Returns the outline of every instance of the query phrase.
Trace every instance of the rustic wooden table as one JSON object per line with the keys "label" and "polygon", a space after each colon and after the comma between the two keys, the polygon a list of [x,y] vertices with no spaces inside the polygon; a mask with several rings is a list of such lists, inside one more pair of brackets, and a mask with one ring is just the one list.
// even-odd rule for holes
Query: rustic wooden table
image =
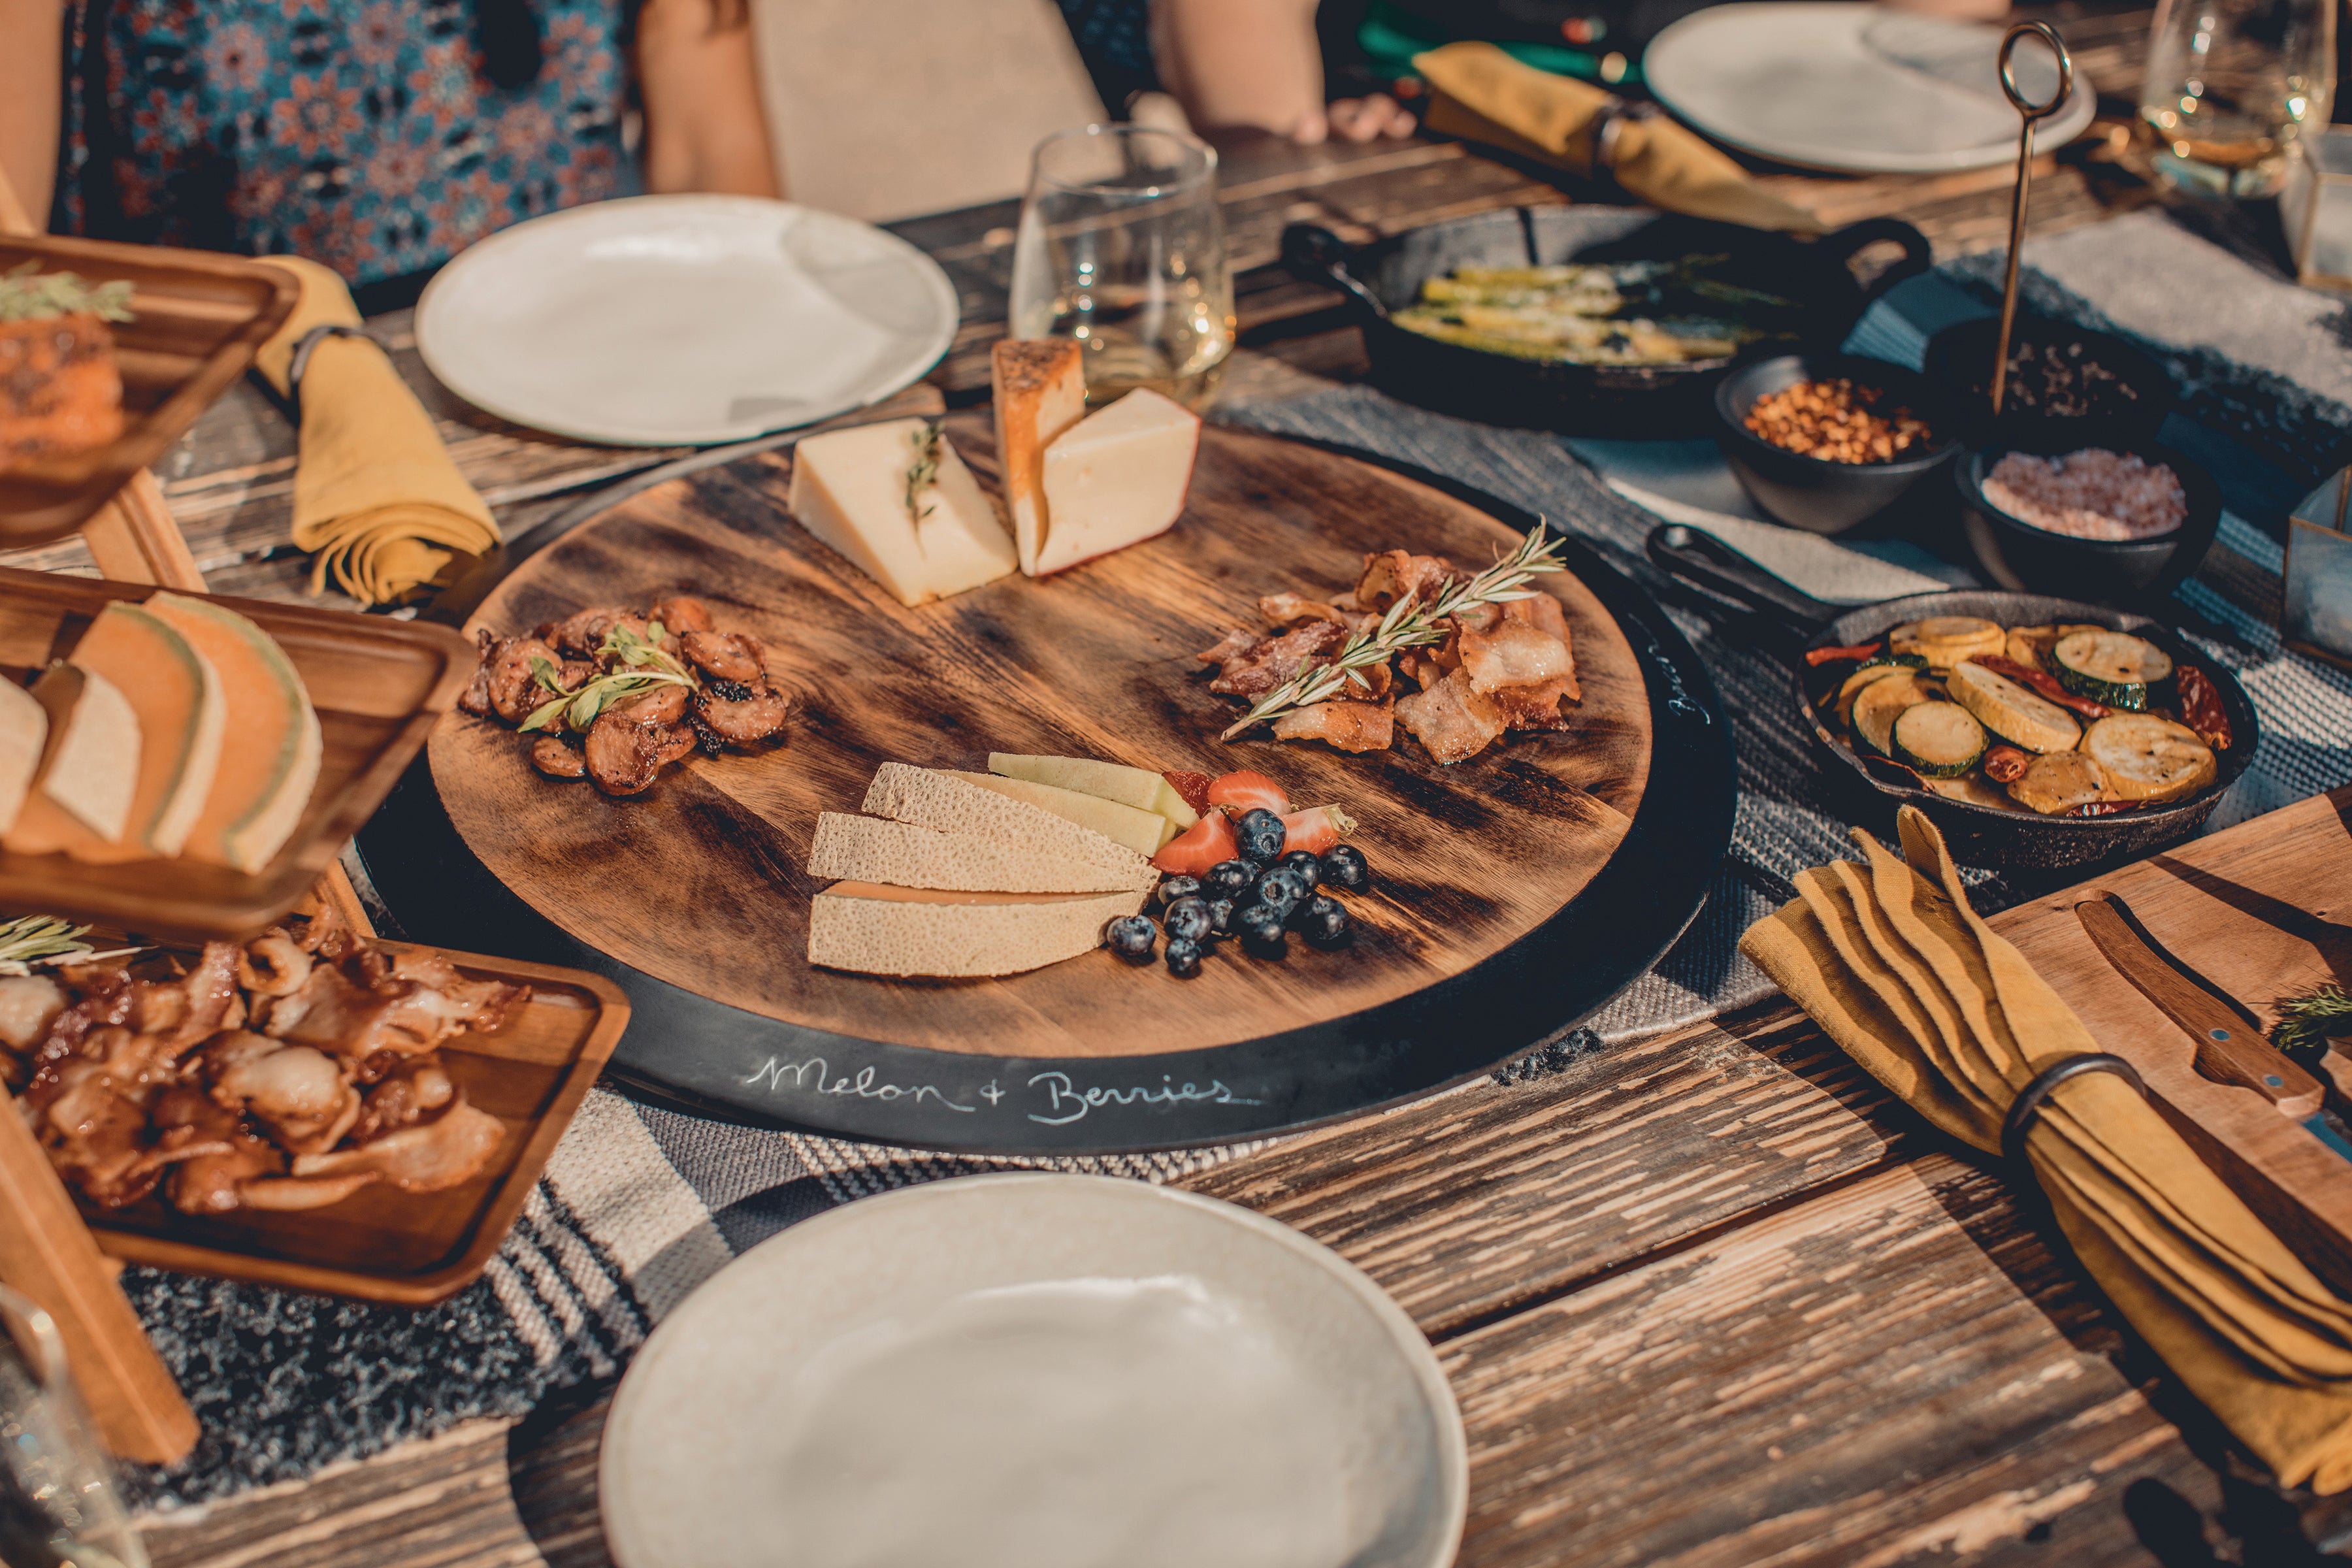
{"label": "rustic wooden table", "polygon": [[[2298,1562],[2352,1534],[2352,1514],[2270,1488],[2117,1325],[2036,1224],[2028,1198],[1977,1159],[1936,1140],[1793,1011],[1777,1005],[1282,1142],[1186,1184],[1279,1217],[1364,1267],[1423,1327],[1451,1374],[1471,1438],[1473,1495],[1464,1564],[2062,1563],[2071,1565]],[[604,1565],[594,1458],[609,1387],[582,1389],[520,1425],[480,1421],[313,1479],[148,1526],[158,1568]],[[1265,141],[1229,146],[1223,178],[1244,333],[1227,386],[1255,395],[1362,374],[1361,346],[1324,290],[1289,281],[1272,263],[1283,225],[1311,218],[1360,239],[1480,209],[1584,197],[1457,145],[1422,142],[1301,150]],[[284,543],[295,440],[279,412],[248,385],[216,405],[161,470],[168,499],[216,591],[268,596],[300,594],[308,564]],[[583,447],[499,423],[439,389],[417,360],[405,312],[372,321],[509,534],[604,485],[681,453]],[[946,266],[961,294],[965,324],[949,358],[905,405],[970,403],[986,395],[988,344],[1001,333],[1015,209],[1008,203],[893,226]],[[2003,243],[2009,170],[1933,178],[1832,179],[1768,171],[1767,182],[1835,224],[1887,213],[1918,224],[1945,257]],[[2045,161],[2031,218],[2039,232],[2095,221],[2154,198],[2097,138]],[[2089,78],[2127,113],[2145,11],[2050,6]],[[78,542],[0,559],[65,571],[91,569]]]}

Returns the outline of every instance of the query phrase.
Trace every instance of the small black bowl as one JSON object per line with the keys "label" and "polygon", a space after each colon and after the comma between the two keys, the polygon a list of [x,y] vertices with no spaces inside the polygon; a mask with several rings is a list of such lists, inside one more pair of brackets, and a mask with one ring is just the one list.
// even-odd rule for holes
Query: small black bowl
{"label": "small black bowl", "polygon": [[2109,447],[2173,469],[2183,489],[2188,512],[2180,526],[2168,533],[2130,541],[2087,540],[2048,531],[2011,516],[1985,499],[1982,480],[2008,452],[2020,449],[2037,456],[2053,455],[2032,447],[2001,444],[1973,454],[1953,469],[1961,504],[1963,531],[1982,571],[1999,585],[2009,590],[2053,595],[2124,608],[2142,608],[2166,596],[2200,564],[2214,539],[2221,509],[2218,487],[2206,470],[2178,451],[2146,440]]}
{"label": "small black bowl", "polygon": [[2177,400],[2169,374],[2147,354],[2115,335],[2046,318],[2020,317],[2011,330],[2011,374],[2005,384],[2002,413],[1996,420],[1990,412],[1990,384],[1999,324],[1996,317],[1958,322],[1934,334],[1925,352],[1922,372],[1951,399],[1961,416],[1958,432],[1972,447],[2004,443],[2048,454],[2098,445],[2118,450],[2152,438]]}
{"label": "small black bowl", "polygon": [[[1961,449],[1948,402],[1924,376],[1899,366],[1855,356],[1789,354],[1735,370],[1719,384],[1714,397],[1718,447],[1743,488],[1762,510],[1783,523],[1825,536],[1842,533],[1881,513]],[[1797,454],[1765,440],[1745,428],[1744,420],[1758,399],[1802,382],[1842,379],[1882,392],[1889,406],[1905,406],[1928,425],[1932,443],[1923,454],[1894,462],[1853,465]]]}

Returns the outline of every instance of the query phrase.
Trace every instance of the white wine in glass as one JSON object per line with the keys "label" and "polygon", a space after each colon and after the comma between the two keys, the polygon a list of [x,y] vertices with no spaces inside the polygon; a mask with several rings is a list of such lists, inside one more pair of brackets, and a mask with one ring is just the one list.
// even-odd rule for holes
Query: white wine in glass
{"label": "white wine in glass", "polygon": [[2255,197],[2275,195],[2284,183],[2288,160],[2306,126],[2324,131],[2331,115],[2335,85],[2335,0],[2162,0],[2154,21],[2138,110],[2155,142],[2155,168],[2170,184],[2188,192],[2214,196]]}
{"label": "white wine in glass", "polygon": [[1213,151],[1187,136],[1134,125],[1097,125],[1051,137],[1037,148],[1015,247],[1009,322],[1016,338],[1066,337],[1081,343],[1089,405],[1099,406],[1138,387],[1150,388],[1199,411],[1214,397],[1234,335],[1233,292],[1215,190]]}

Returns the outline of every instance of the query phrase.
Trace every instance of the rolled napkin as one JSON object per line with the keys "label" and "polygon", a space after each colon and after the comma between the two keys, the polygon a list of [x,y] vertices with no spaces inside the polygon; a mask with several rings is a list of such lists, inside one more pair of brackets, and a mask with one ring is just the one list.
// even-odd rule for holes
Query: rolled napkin
{"label": "rolled napkin", "polygon": [[1825,227],[1814,216],[1756,186],[1737,163],[1688,130],[1666,118],[1617,112],[1611,144],[1597,149],[1612,110],[1624,110],[1623,102],[1601,89],[1524,65],[1493,44],[1474,41],[1451,44],[1415,57],[1413,63],[1433,93],[1424,123],[1434,132],[1495,146],[1590,179],[1605,169],[1627,193],[1663,210],[1800,234],[1819,234]]}
{"label": "rolled napkin", "polygon": [[[2333,1493],[2352,1484],[2352,1310],[2224,1184],[2129,1083],[2103,1072],[2060,1080],[2024,1137],[2024,1151],[2069,1243],[2111,1301],[2195,1396],[2286,1484]],[[1905,806],[1898,820],[1904,859],[1857,829],[1866,864],[1838,863],[1799,875],[1799,899],[1750,927],[1742,950],[1860,1064],[1940,1129],[1987,1152],[1997,1152],[2011,1101],[2048,1067],[2100,1048],[2069,1007],[2013,947],[1973,911],[1941,836],[1922,812]]]}
{"label": "rolled napkin", "polygon": [[[294,479],[292,542],[315,555],[310,592],[320,594],[330,573],[343,590],[364,604],[390,604],[452,572],[461,556],[477,556],[499,545],[501,538],[489,510],[451,461],[432,420],[379,346],[363,338],[327,337],[317,342],[306,364],[300,395],[299,452]],[[256,366],[282,395],[289,395],[290,360],[304,337],[320,325],[359,327],[362,320],[340,275],[320,265],[295,257],[264,258],[295,274],[301,297],[285,323],[257,352]]]}

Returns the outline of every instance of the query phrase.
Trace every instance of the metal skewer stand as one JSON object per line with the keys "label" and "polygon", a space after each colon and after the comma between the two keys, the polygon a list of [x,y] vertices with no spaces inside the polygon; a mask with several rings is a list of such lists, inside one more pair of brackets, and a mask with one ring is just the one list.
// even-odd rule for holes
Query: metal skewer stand
{"label": "metal skewer stand", "polygon": [[[2016,310],[2020,264],[2028,209],[2036,124],[2062,110],[2071,96],[2074,79],[2072,59],[2058,32],[2045,21],[2018,23],[2008,30],[1999,51],[1999,69],[2004,93],[2021,116],[2021,129],[1995,360],[1990,385],[1992,414],[1997,419],[2002,409],[2010,347]],[[2016,43],[2028,36],[2040,37],[2055,56],[2059,75],[2057,89],[2048,102],[2038,106],[2027,99],[2015,81],[2012,58]]]}

